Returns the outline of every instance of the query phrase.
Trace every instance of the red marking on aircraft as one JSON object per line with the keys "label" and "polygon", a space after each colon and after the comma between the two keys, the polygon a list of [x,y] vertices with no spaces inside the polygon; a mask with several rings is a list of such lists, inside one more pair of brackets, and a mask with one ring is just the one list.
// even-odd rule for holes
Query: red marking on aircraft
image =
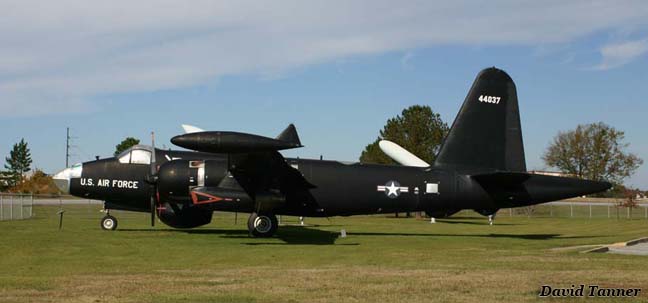
{"label": "red marking on aircraft", "polygon": [[[191,191],[191,197],[194,205],[195,204],[204,204],[222,201],[224,200],[227,201],[231,201],[231,199],[210,195],[205,193]],[[199,196],[201,197],[208,198],[205,200],[199,201]]]}

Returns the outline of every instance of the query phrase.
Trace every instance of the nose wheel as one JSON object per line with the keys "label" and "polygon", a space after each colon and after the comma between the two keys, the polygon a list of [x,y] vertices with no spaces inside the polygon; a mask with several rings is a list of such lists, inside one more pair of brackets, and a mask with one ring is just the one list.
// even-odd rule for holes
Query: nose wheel
{"label": "nose wheel", "polygon": [[274,214],[260,213],[252,213],[248,220],[248,229],[251,236],[256,237],[269,237],[273,236],[276,231],[278,227],[278,220]]}
{"label": "nose wheel", "polygon": [[117,226],[118,223],[116,218],[110,215],[105,215],[101,220],[100,225],[103,230],[114,230],[118,227]]}

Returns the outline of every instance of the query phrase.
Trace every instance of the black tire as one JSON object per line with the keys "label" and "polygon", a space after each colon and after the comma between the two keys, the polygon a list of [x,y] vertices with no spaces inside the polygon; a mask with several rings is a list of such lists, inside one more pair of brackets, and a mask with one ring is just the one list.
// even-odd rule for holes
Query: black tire
{"label": "black tire", "polygon": [[278,220],[274,214],[260,213],[262,214],[252,213],[248,220],[248,229],[251,236],[254,237],[264,238],[271,237],[274,235],[278,228]]}
{"label": "black tire", "polygon": [[114,230],[118,227],[117,226],[118,223],[116,218],[110,215],[107,215],[101,219],[100,225],[103,230]]}

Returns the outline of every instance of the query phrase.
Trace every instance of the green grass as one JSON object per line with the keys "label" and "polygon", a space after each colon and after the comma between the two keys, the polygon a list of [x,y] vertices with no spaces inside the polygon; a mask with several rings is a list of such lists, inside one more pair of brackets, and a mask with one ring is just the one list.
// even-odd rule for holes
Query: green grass
{"label": "green grass", "polygon": [[[57,207],[34,207],[35,219],[0,223],[0,302],[342,302],[513,302],[548,301],[537,297],[541,284],[568,287],[574,284],[597,284],[610,287],[639,287],[643,289],[641,298],[616,299],[620,302],[648,301],[648,257],[605,254],[580,254],[578,249],[559,249],[555,248],[618,242],[648,236],[648,220],[638,217],[631,220],[596,216],[590,219],[581,214],[576,218],[509,216],[508,211],[502,212],[493,226],[488,226],[485,218],[466,212],[454,219],[440,220],[435,224],[413,219],[398,219],[381,216],[321,219],[306,219],[309,227],[282,226],[276,237],[269,239],[250,239],[245,228],[246,216],[241,213],[235,226],[233,214],[217,213],[211,225],[195,230],[173,230],[160,223],[154,228],[148,227],[148,214],[112,212],[119,220],[119,229],[111,233],[98,228],[101,215],[96,206],[65,206],[63,230],[58,230]],[[349,237],[339,238],[340,229],[345,229]],[[295,223],[297,219],[284,217],[284,221]]]}

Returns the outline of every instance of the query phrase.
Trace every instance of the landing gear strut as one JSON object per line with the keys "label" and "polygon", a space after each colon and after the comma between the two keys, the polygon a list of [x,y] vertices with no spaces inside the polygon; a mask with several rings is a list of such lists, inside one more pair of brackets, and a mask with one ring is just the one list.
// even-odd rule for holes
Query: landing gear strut
{"label": "landing gear strut", "polygon": [[274,214],[266,213],[252,213],[248,220],[248,229],[251,236],[256,237],[269,237],[273,236],[276,231],[278,227],[278,220]]}
{"label": "landing gear strut", "polygon": [[104,230],[114,230],[118,227],[117,226],[118,223],[116,218],[108,214],[102,218],[100,224],[101,228]]}

